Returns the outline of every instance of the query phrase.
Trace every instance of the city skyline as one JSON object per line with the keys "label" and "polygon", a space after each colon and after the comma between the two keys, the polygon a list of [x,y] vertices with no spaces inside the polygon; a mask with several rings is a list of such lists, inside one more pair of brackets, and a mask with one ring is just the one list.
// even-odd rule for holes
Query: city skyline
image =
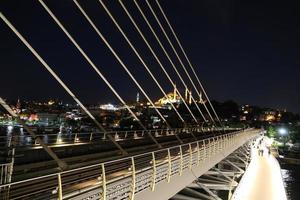
{"label": "city skyline", "polygon": [[[273,2],[271,6],[267,3],[254,4],[236,3],[229,1],[200,2],[192,1],[187,4],[179,1],[161,3],[175,29],[210,97],[220,101],[228,99],[233,99],[239,102],[288,110],[300,113],[298,88],[300,84],[298,79],[299,69],[299,61],[295,54],[299,47],[296,33],[300,30],[297,24],[298,19],[294,12],[295,6]],[[11,1],[1,3],[1,10],[18,28],[31,43],[64,79],[85,103],[91,103],[99,101],[118,101],[99,78],[98,79],[68,40],[50,19],[38,2],[23,2]],[[0,51],[3,56],[0,64],[2,72],[0,94],[9,99],[25,98],[30,99],[43,99],[56,98],[70,101],[70,99],[55,81],[47,73],[36,60],[9,30],[4,23],[0,23],[1,31],[1,44]],[[61,4],[53,2],[47,2],[64,24],[79,42],[125,99],[134,99],[138,90],[93,31],[71,1]],[[99,27],[121,56],[139,80],[152,99],[156,99],[162,96],[155,84],[151,83],[151,80],[133,53],[115,28],[99,3],[95,2],[87,2],[82,5],[96,22]],[[104,1],[133,41],[162,84],[166,91],[171,91],[172,87],[161,73],[157,64],[142,42],[117,2]],[[161,53],[154,39],[140,17],[136,17],[150,41],[154,44],[155,50]],[[166,65],[179,88],[183,88],[170,65]],[[132,2],[125,3],[127,7],[138,16],[138,11]],[[150,16],[146,4],[142,1],[141,6]],[[162,62],[167,63],[166,59],[161,56]],[[154,25],[153,18],[150,18]],[[159,27],[155,26],[158,32]]]}
{"label": "city skyline", "polygon": [[255,199],[274,200],[299,199],[300,141],[300,59],[297,54],[300,49],[298,4],[289,2],[252,2],[232,0],[168,0],[95,0],[91,1],[75,0],[60,1],[42,0],[0,1],[0,200],[19,199],[93,199],[106,200],[121,199],[140,200],[225,199],[250,200]]}

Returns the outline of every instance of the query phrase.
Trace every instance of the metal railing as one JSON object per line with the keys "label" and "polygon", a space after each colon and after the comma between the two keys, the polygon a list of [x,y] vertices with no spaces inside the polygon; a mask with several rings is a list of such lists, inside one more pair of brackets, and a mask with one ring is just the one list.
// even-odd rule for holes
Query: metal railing
{"label": "metal railing", "polygon": [[98,164],[39,177],[7,184],[0,186],[1,190],[0,196],[4,199],[74,199],[133,199],[136,194],[146,189],[155,190],[157,184],[162,181],[172,182],[172,177],[177,175],[181,176],[185,170],[190,170],[194,167],[210,161],[217,154],[232,148],[232,146],[240,145],[258,134],[259,130],[249,129],[247,130],[234,132],[190,143],[146,153]]}
{"label": "metal railing", "polygon": [[[148,136],[148,132],[155,138],[173,135],[175,134],[179,135],[184,134],[189,134],[194,132],[203,133],[207,133],[215,131],[223,131],[223,129],[217,128],[207,128],[193,127],[191,128],[162,129],[145,130],[125,131],[112,131],[104,133],[102,132],[85,132],[65,133],[43,134],[36,135],[43,140],[45,144],[54,145],[72,144],[87,143],[91,143],[95,142],[104,141],[107,139],[107,135],[109,134],[114,137],[116,141],[136,139],[140,139]],[[25,133],[21,135],[0,136],[0,146],[4,148],[11,146],[11,144],[18,147],[27,146],[39,146],[35,139],[30,135]],[[236,128],[226,128],[225,131],[230,131],[241,130]]]}
{"label": "metal railing", "polygon": [[5,184],[10,183],[11,179],[11,176],[12,172],[11,174],[12,167],[12,163],[3,163],[5,164],[0,164],[0,185],[4,185]]}

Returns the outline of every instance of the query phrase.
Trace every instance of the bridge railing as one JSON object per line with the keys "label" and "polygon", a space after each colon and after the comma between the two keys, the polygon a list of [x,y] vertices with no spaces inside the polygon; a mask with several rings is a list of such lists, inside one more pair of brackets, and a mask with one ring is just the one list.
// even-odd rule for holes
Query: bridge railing
{"label": "bridge railing", "polygon": [[190,143],[150,152],[103,163],[57,173],[12,183],[2,185],[0,196],[12,199],[71,199],[75,197],[79,199],[112,199],[116,198],[121,199],[134,199],[135,194],[146,189],[155,190],[156,185],[162,181],[171,182],[173,176],[177,175],[181,176],[185,170],[189,170],[193,167],[210,161],[214,155],[220,153],[236,143],[241,141],[245,141],[258,134],[258,130],[248,130],[244,131],[239,131],[218,136]]}
{"label": "bridge railing", "polygon": [[11,174],[12,166],[11,168],[12,163],[3,163],[5,164],[0,164],[0,185],[6,184],[10,182],[11,178]]}
{"label": "bridge railing", "polygon": [[[237,128],[228,128],[224,129],[218,128],[196,127],[191,127],[189,128],[162,129],[145,130],[123,131],[110,131],[105,133],[101,132],[86,132],[64,133],[38,134],[37,136],[43,140],[45,144],[54,145],[72,144],[87,143],[91,143],[95,142],[104,141],[107,139],[107,135],[109,134],[114,137],[116,141],[136,139],[140,139],[148,136],[148,132],[154,137],[160,137],[173,135],[175,134],[179,135],[183,134],[198,133],[207,133],[215,131],[230,131],[241,130]],[[8,147],[12,144],[19,147],[24,146],[39,146],[35,139],[30,135],[26,133],[21,134],[23,135],[18,135],[0,136],[0,147]]]}

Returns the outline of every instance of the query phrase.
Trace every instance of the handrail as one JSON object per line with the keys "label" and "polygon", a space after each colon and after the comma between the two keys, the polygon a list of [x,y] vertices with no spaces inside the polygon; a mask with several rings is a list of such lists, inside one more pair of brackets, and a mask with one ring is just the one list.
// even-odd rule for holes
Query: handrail
{"label": "handrail", "polygon": [[[190,169],[199,162],[209,158],[219,152],[225,147],[231,146],[234,139],[245,133],[253,131],[254,130],[249,129],[247,130],[234,132],[225,134],[223,137],[218,136],[184,144],[170,147],[140,154],[134,156],[130,156],[114,160],[101,163],[60,172],[15,182],[3,185],[0,185],[0,189],[19,185],[36,181],[42,181],[48,178],[52,179],[61,176],[62,180],[62,191],[64,186],[68,186],[69,182],[64,182],[64,177],[73,176],[72,174],[77,172],[84,173],[92,173],[94,169],[98,171],[97,176],[103,177],[103,173],[100,173],[105,165],[105,180],[106,184],[104,193],[108,195],[110,192],[111,187],[109,184],[119,181],[126,180],[126,178],[136,185],[135,190],[139,191],[137,187],[140,185],[140,178],[141,174],[146,174],[150,173],[145,169],[150,169],[151,181],[149,182],[153,182],[153,176],[155,177],[155,181],[160,181],[161,177],[157,175],[162,173],[162,165],[168,167],[165,169],[165,179],[169,181],[174,171],[174,170],[181,174],[183,170]],[[114,173],[121,170],[121,172],[116,177],[111,177]],[[176,153],[178,148],[183,150],[180,156]],[[150,164],[153,157],[156,159],[154,164]],[[183,162],[178,169],[178,161]],[[128,167],[128,163],[132,163],[134,166]],[[206,149],[201,144],[207,144]],[[198,156],[203,154],[203,158]],[[135,172],[130,171],[135,169]],[[102,188],[98,186],[97,189]],[[134,183],[133,181],[132,177],[134,178]],[[121,186],[125,188],[125,185]]]}
{"label": "handrail", "polygon": [[[143,130],[116,131],[108,131],[107,133],[101,132],[82,132],[62,133],[58,132],[58,133],[37,134],[37,137],[40,137],[46,144],[53,145],[77,144],[79,143],[86,144],[91,143],[97,141],[101,141],[105,140],[107,135],[109,134],[115,138],[115,140],[128,140],[142,138],[147,136],[147,132],[151,134],[155,137],[165,136],[169,136],[169,133],[177,134],[191,134],[191,132],[196,131],[199,133],[206,133],[216,131],[219,129],[210,129],[208,128],[204,130],[199,127],[189,127],[187,128],[161,129]],[[12,142],[14,146],[23,147],[35,147],[40,145],[35,140],[35,139],[25,133],[23,135],[5,136],[0,136],[0,142],[1,146],[5,147],[5,143],[8,148]],[[228,128],[224,130],[231,131],[236,131],[242,129],[234,128]],[[158,136],[155,135],[158,134]]]}
{"label": "handrail", "polygon": [[[185,146],[190,144],[194,144],[201,141],[209,141],[211,138],[207,138],[205,139],[188,143],[180,145],[173,146],[168,148],[164,148],[153,151],[140,154],[133,156],[126,157],[120,158],[116,160],[113,160],[105,162],[102,164],[108,164],[113,163],[119,161],[127,160],[130,157],[138,157],[146,155],[153,152],[154,153],[165,151],[168,149],[173,149],[177,148],[181,146]],[[82,167],[74,169],[67,170],[62,172],[56,173],[51,174],[33,178],[27,179],[29,181],[33,180],[37,180],[37,178],[44,178],[52,176],[57,176],[59,173],[62,174],[77,171],[94,167],[101,166],[102,163],[99,164],[96,164]],[[10,185],[21,183],[22,183],[27,180],[24,180],[20,181],[4,185],[0,185],[0,187],[4,187]],[[238,132],[234,132],[226,134],[226,135],[230,135],[239,133],[239,130]],[[213,137],[214,138],[219,136],[217,136]]]}

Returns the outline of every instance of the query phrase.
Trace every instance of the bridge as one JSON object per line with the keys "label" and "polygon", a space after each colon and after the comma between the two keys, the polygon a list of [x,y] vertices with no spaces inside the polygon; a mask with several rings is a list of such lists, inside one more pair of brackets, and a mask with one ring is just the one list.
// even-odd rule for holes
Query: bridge
{"label": "bridge", "polygon": [[154,199],[168,199],[184,188],[235,151],[241,147],[250,143],[262,133],[262,130],[250,129],[230,133],[190,143],[127,157],[84,167],[24,180],[2,185],[1,192],[3,197],[9,194],[9,199],[97,199],[101,198],[106,199]]}
{"label": "bridge", "polygon": [[[159,119],[159,128],[149,127],[147,123],[136,108],[127,104],[121,94],[104,74],[101,67],[97,65],[67,29],[49,6],[42,0],[38,0],[39,4],[45,13],[74,47],[85,61],[115,96],[126,110],[126,117],[131,119],[133,124],[138,126],[135,130],[123,131],[109,130],[103,126],[75,93],[53,69],[53,68],[18,30],[4,13],[0,12],[0,17],[3,22],[38,61],[41,65],[60,85],[94,124],[95,132],[85,132],[41,134],[36,131],[24,121],[16,111],[11,108],[4,98],[0,98],[0,103],[3,108],[24,130],[24,134],[0,136],[1,153],[7,156],[4,163],[0,164],[1,171],[0,178],[0,199],[60,199],[104,199],[131,199],[144,200],[159,199],[163,200],[170,199],[240,199],[239,194],[243,187],[238,183],[245,184],[244,174],[251,165],[251,158],[254,154],[254,145],[263,138],[264,130],[252,128],[232,128],[225,125],[218,115],[206,92],[177,35],[160,4],[157,0],[152,2],[145,0],[143,7],[139,1],[133,0],[133,5],[139,15],[141,20],[151,33],[160,50],[156,50],[139,24],[128,9],[128,5],[121,0],[116,2],[128,18],[128,22],[138,34],[149,52],[154,63],[159,66],[162,75],[167,79],[168,83],[174,89],[172,100],[168,95],[159,78],[155,75],[151,66],[147,63],[129,35],[123,30],[122,25],[102,0],[98,0],[99,6],[106,14],[132,51],[133,55],[140,63],[143,69],[165,99],[166,105],[157,105],[148,91],[144,89],[142,81],[138,81],[130,68],[112,45],[99,27],[89,15],[80,1],[73,0],[74,7],[84,20],[96,34],[97,38],[110,52],[147,101],[146,109],[150,109],[154,112],[153,116]],[[158,52],[162,53],[173,73],[163,63]],[[184,87],[182,92],[175,82],[175,78],[180,79],[179,84]],[[154,28],[153,22],[147,17],[147,13],[153,17],[157,27]],[[184,73],[180,73],[179,66]],[[148,9],[146,13],[144,6]]]}

